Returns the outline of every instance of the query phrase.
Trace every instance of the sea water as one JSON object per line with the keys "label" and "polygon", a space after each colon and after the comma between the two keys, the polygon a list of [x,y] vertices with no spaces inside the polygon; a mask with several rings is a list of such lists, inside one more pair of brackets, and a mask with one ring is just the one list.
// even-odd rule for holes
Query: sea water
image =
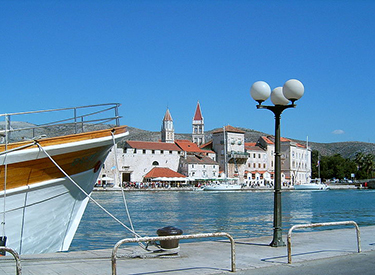
{"label": "sea water", "polygon": [[[167,226],[174,226],[183,230],[184,234],[227,232],[235,238],[242,238],[266,236],[272,236],[273,228],[273,199],[274,195],[272,191],[253,192],[249,191],[226,192],[184,191],[141,191],[126,192],[125,196],[134,230],[141,236],[157,236],[156,230]],[[375,190],[330,190],[328,191],[288,191],[282,192],[282,222],[284,235],[292,225],[299,224],[354,220],[360,226],[375,225]],[[111,218],[94,203],[90,201],[71,245],[70,251],[110,248],[120,239],[134,237],[129,231]],[[94,192],[91,196],[126,225],[130,227],[129,221],[121,192],[106,191],[108,192]],[[189,241],[200,241],[204,239],[197,239]]]}

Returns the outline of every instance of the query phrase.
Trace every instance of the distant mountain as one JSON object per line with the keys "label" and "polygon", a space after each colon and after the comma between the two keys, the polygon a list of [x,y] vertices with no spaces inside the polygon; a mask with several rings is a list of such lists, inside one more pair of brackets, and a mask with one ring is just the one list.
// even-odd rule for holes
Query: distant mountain
{"label": "distant mountain", "polygon": [[[330,156],[335,154],[339,154],[345,158],[354,158],[357,152],[362,152],[366,154],[370,153],[375,155],[375,143],[357,142],[347,142],[323,143],[309,142],[309,146],[314,150],[318,150],[322,156]],[[35,131],[25,129],[33,127],[36,125],[27,122],[11,121],[11,129],[23,129],[25,130],[15,132],[11,134],[10,141],[23,140],[28,140],[40,136],[50,137],[53,136],[59,136],[74,133],[75,129],[72,125],[58,125],[46,128],[42,127]],[[153,132],[132,127],[128,127],[129,134],[124,140],[157,141],[159,141],[161,137],[160,132]],[[245,128],[237,127],[239,129],[245,132],[245,142],[256,142],[260,136],[268,136],[269,134]],[[85,124],[82,126],[85,131],[90,131],[108,128],[114,126],[106,125],[99,125]],[[175,133],[175,139],[185,139],[192,140],[192,134],[181,134]],[[216,128],[206,132],[206,141],[212,140],[212,133],[220,128]],[[0,140],[5,130],[4,122],[0,122]],[[294,140],[295,141],[305,145],[306,141]],[[77,131],[81,131],[80,127],[78,127]],[[4,142],[3,137],[1,142]]]}
{"label": "distant mountain", "polygon": [[[366,154],[370,153],[375,155],[375,143],[357,142],[346,142],[324,143],[309,142],[309,146],[314,150],[319,151],[321,155],[326,156],[330,156],[335,154],[339,154],[345,158],[354,158],[357,152],[362,152]],[[129,135],[125,138],[128,140],[153,141],[159,141],[161,137],[160,132],[155,132],[143,130],[136,128],[132,127],[128,127]],[[245,132],[245,142],[256,142],[260,136],[267,136],[271,134],[269,134],[245,128],[237,127],[239,129]],[[187,139],[191,140],[193,135],[189,134],[179,134],[175,133],[175,139]],[[205,138],[207,142],[212,139],[212,133],[220,128],[217,128],[206,132]],[[306,144],[306,141],[292,139],[301,144]]]}

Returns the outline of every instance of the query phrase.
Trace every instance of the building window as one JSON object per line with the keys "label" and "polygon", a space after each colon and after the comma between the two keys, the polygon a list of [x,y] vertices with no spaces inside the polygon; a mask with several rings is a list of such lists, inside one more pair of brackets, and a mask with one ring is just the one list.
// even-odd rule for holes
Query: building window
{"label": "building window", "polygon": [[146,154],[146,150],[144,148],[143,153],[144,154]]}
{"label": "building window", "polygon": [[156,161],[155,161],[151,164],[154,166],[158,166],[160,164]]}

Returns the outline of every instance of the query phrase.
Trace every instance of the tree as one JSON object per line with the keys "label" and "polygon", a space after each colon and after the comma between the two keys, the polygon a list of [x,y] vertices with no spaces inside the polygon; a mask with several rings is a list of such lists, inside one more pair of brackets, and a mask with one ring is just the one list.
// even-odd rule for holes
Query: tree
{"label": "tree", "polygon": [[354,159],[357,169],[357,178],[360,179],[368,179],[373,177],[373,172],[375,164],[375,160],[374,155],[370,154],[366,154],[366,155],[362,152],[358,152],[360,153],[357,153]]}
{"label": "tree", "polygon": [[[340,154],[336,154],[332,156],[321,156],[319,160],[319,152],[313,150],[312,155],[312,178],[318,177],[318,168],[320,168],[320,177],[323,179],[330,179],[335,178],[339,179],[350,178],[352,173],[356,173],[357,169],[356,163],[352,160],[343,158]],[[314,164],[319,164],[317,165],[313,165]]]}

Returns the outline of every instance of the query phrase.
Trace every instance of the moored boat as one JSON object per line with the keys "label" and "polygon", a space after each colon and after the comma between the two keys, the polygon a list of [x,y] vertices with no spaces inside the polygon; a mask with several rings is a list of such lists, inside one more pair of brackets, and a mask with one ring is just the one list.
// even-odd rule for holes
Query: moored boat
{"label": "moored boat", "polygon": [[[92,191],[103,163],[114,144],[128,134],[125,126],[114,126],[104,129],[46,138],[35,138],[31,140],[0,145],[0,217],[2,225],[0,229],[1,234],[7,238],[6,246],[15,250],[20,254],[33,254],[63,251],[68,250],[86,207],[89,199],[87,195]],[[5,135],[9,134],[11,127],[6,127]]]}
{"label": "moored boat", "polygon": [[310,183],[300,184],[298,184],[294,185],[294,189],[297,190],[328,190],[329,188],[329,186],[323,183],[321,183],[320,179],[316,180],[311,180]]}
{"label": "moored boat", "polygon": [[208,185],[203,188],[203,191],[236,191],[241,190],[242,186],[239,184],[232,184],[227,182],[223,182],[223,183],[212,184]]}

